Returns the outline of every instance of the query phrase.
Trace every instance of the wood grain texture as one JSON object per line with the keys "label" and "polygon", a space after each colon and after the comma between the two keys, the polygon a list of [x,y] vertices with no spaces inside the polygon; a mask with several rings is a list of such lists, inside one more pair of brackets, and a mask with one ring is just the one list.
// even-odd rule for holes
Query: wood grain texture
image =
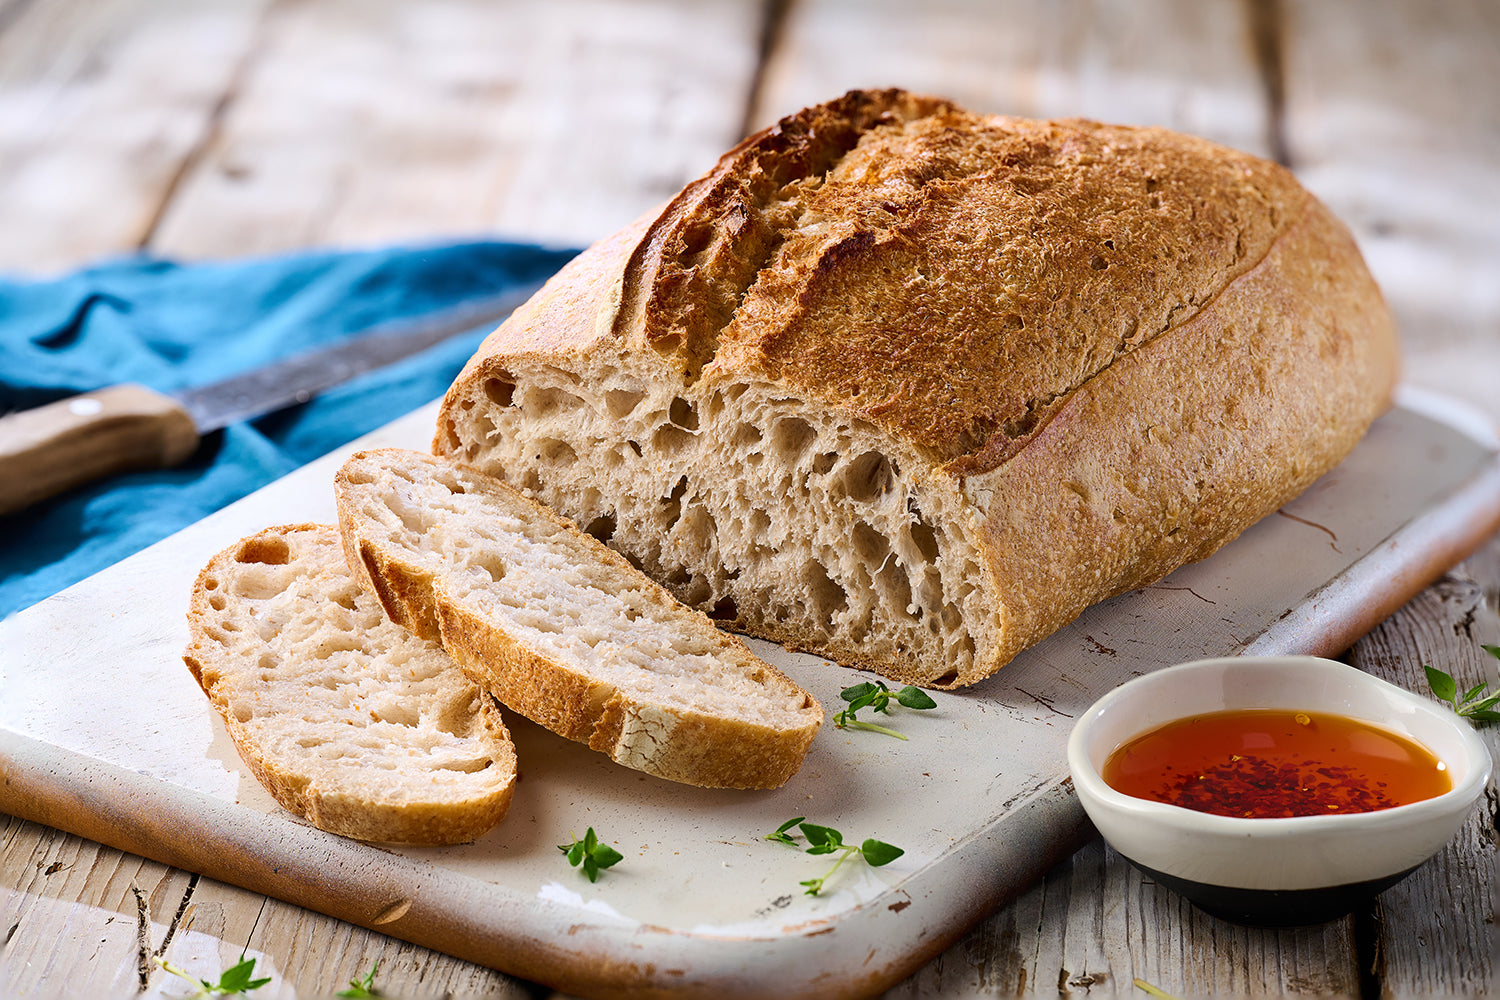
{"label": "wood grain texture", "polygon": [[500,998],[531,996],[534,988],[497,972],[216,881],[192,875],[26,821],[0,816],[0,883],[15,888],[0,897],[0,996],[56,997],[109,996],[182,997],[190,988],[153,961],[160,957],[201,978],[214,979],[243,954],[256,959],[256,975],[269,975],[273,981],[253,994],[259,1000],[291,1000],[299,996],[330,996],[380,963],[375,982],[392,996],[480,996]]}
{"label": "wood grain texture", "polygon": [[210,5],[184,0],[51,0],[7,5],[0,21],[0,219],[0,269],[45,272],[135,250],[147,239],[184,163],[209,129],[219,101],[254,42],[256,26],[267,0],[218,0]]}
{"label": "wood grain texture", "polygon": [[1063,4],[1026,0],[978,4],[959,0],[933,0],[916,9],[898,0],[795,0],[787,11],[750,120],[758,128],[798,108],[830,98],[850,88],[895,86],[949,97],[975,111],[1038,117],[1084,116],[1117,123],[1161,125],[1197,134],[1263,156],[1270,149],[1270,132],[1251,29],[1243,5],[1222,0],[1150,0],[1141,4],[1087,0]]}
{"label": "wood grain texture", "polygon": [[1356,5],[1309,0],[1287,0],[1281,7],[1287,149],[1299,177],[1350,225],[1396,316],[1406,342],[1408,378],[1460,396],[1500,421],[1500,394],[1495,391],[1496,366],[1474,363],[1494,349],[1500,334],[1500,248],[1493,236],[1500,228],[1500,93],[1500,9],[1486,0],[1458,0],[1433,6],[1381,0]]}
{"label": "wood grain texture", "polygon": [[198,161],[192,164],[151,245],[154,251],[191,258],[278,251],[306,245],[358,245],[499,234],[568,245],[584,245],[620,227],[704,171],[733,140],[756,57],[757,8],[730,0],[645,0],[625,6],[600,0],[540,4],[462,0],[415,4],[386,0],[323,0],[274,6],[248,70],[226,99],[222,120]]}
{"label": "wood grain texture", "polygon": [[[1500,417],[1500,283],[1494,236],[1500,204],[1500,47],[1495,5],[1479,0],[1428,5],[1386,0],[962,2],[791,0],[766,4],[677,0],[401,4],[344,0],[8,0],[0,10],[0,269],[52,270],[141,247],[193,257],[489,232],[575,244],[612,230],[707,166],[740,130],[855,86],[896,84],[950,95],[979,110],[1167,124],[1265,155],[1281,140],[1298,174],[1352,225],[1404,328],[1412,377],[1454,391]],[[1246,931],[1196,913],[1096,842],[976,928],[889,996],[1144,995],[1129,984],[1134,975],[1178,995],[1495,995],[1497,802],[1493,791],[1462,837],[1358,920],[1298,931]],[[131,995],[139,982],[141,947],[212,976],[246,949],[275,980],[259,997],[325,996],[380,959],[379,985],[395,996],[528,995],[529,989],[494,972],[20,820],[0,818],[0,996]],[[1500,541],[1494,541],[1356,646],[1353,662],[1420,691],[1424,660],[1466,677],[1497,676],[1476,642],[1499,641]],[[764,8],[782,12],[752,95]],[[185,986],[149,969],[149,996],[179,996]],[[1280,108],[1269,102],[1266,65],[1280,66]]]}
{"label": "wood grain texture", "polygon": [[[1379,897],[1376,974],[1387,997],[1500,995],[1500,875],[1500,797],[1493,776],[1483,799],[1453,842],[1434,860]],[[1500,550],[1498,537],[1478,556],[1415,598],[1405,609],[1362,640],[1351,653],[1354,665],[1415,692],[1428,690],[1422,666],[1430,663],[1455,677],[1463,691],[1483,680],[1500,691],[1500,661],[1484,652],[1481,644],[1500,644],[1500,616],[1492,596],[1500,578],[1494,569]],[[1493,758],[1500,759],[1500,727],[1491,724],[1481,730]]]}

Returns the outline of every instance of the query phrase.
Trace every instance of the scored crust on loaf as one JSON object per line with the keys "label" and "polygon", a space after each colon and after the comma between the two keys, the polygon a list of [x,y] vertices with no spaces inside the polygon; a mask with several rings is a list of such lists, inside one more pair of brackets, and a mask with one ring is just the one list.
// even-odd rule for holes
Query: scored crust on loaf
{"label": "scored crust on loaf", "polygon": [[381,601],[388,615],[424,638],[438,638],[471,677],[510,709],[631,767],[672,780],[711,787],[763,788],[780,786],[797,771],[824,716],[810,695],[699,613],[684,607],[618,555],[562,518],[497,480],[457,464],[415,452],[385,449],[355,454],[336,475],[335,488],[347,560]]}
{"label": "scored crust on loaf", "polygon": [[798,113],[742,143],[666,207],[581,254],[486,340],[445,397],[432,450],[483,469],[561,511],[693,605],[742,630],[914,683],[951,687],[981,679],[1100,599],[1151,583],[1186,562],[1205,557],[1307,487],[1346,455],[1389,401],[1397,366],[1392,320],[1347,231],[1280,166],[1167,130],[975,115],[939,100],[864,91]]}
{"label": "scored crust on loaf", "polygon": [[183,658],[223,720],[245,764],[282,806],[330,832],[368,841],[451,845],[475,839],[502,819],[510,802],[516,775],[515,752],[498,710],[440,648],[387,621],[374,597],[361,591],[345,564],[337,530],[331,526],[305,524],[268,528],[218,553],[197,577],[188,614],[192,640]]}

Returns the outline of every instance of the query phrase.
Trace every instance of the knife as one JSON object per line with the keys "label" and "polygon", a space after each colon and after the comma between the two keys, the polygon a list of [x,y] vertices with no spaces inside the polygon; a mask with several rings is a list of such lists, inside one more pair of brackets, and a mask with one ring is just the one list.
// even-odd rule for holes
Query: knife
{"label": "knife", "polygon": [[522,286],[485,300],[379,326],[339,343],[292,357],[208,385],[163,393],[132,382],[114,385],[0,417],[0,516],[92,480],[127,471],[174,466],[192,456],[204,434],[310,400],[315,394],[355,376],[389,364],[478,326],[496,324],[539,289],[540,282]]}

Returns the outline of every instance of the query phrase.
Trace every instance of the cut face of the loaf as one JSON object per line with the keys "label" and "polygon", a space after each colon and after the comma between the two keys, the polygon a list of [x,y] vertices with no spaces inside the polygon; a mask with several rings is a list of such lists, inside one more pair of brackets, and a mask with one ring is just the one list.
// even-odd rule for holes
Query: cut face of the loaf
{"label": "cut face of the loaf", "polygon": [[744,381],[717,384],[709,379],[675,392],[664,381],[609,365],[579,375],[546,365],[478,382],[475,397],[450,406],[451,421],[442,434],[451,455],[502,478],[565,514],[671,589],[678,598],[724,622],[802,649],[832,651],[844,663],[901,667],[902,679],[943,686],[969,670],[977,647],[971,624],[991,618],[979,604],[984,571],[966,536],[947,527],[962,499],[924,476],[923,460],[860,422],[788,400],[773,387]]}

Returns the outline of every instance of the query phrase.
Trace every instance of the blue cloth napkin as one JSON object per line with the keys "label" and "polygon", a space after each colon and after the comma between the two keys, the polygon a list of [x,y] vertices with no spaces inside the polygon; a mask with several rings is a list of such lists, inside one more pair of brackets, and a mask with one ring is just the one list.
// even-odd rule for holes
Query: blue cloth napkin
{"label": "blue cloth napkin", "polygon": [[[164,391],[203,384],[394,321],[483,299],[551,275],[577,251],[493,242],[355,252],[317,252],[242,261],[186,265],[140,257],[105,263],[53,280],[0,279],[0,413],[37,406],[82,391],[131,380]],[[488,325],[331,389],[308,403],[208,435],[190,460],[177,468],[128,474],[87,486],[0,519],[0,618],[24,608],[127,556],[273,480],[442,394],[489,329]]]}

